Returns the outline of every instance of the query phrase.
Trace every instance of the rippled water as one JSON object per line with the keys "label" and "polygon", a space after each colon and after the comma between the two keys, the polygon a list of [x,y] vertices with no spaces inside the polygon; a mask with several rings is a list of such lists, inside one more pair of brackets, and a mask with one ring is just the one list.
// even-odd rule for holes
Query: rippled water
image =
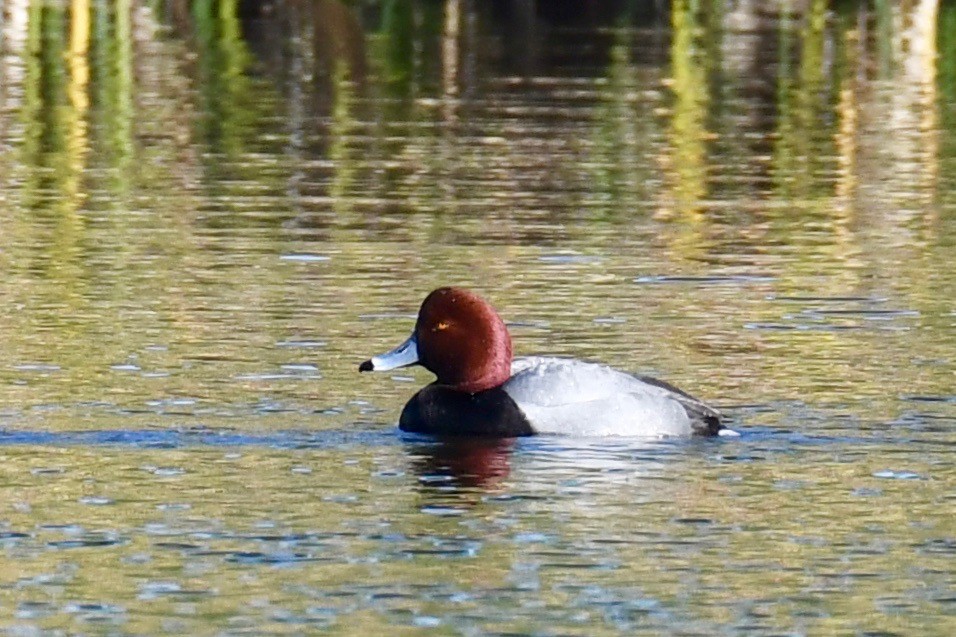
{"label": "rippled water", "polygon": [[[232,2],[56,2],[8,0],[0,6],[0,300],[0,628],[11,634],[359,634],[952,634],[956,623],[956,437],[956,274],[956,11],[930,2],[769,10],[733,2],[655,13],[640,7],[513,3],[286,2],[261,11]],[[422,369],[359,377],[357,363],[405,338],[426,291],[453,282],[487,295],[509,323],[518,353],[567,354],[665,378],[718,405],[743,435],[737,439],[672,441],[538,439],[451,443],[398,435],[394,425],[404,401],[430,378]]]}

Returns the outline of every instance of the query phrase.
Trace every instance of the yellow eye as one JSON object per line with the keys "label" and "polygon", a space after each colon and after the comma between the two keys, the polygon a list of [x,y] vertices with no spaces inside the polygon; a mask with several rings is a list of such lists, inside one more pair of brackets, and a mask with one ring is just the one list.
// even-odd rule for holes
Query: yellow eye
{"label": "yellow eye", "polygon": [[433,327],[433,331],[442,331],[448,329],[450,326],[450,322],[446,321],[440,321]]}

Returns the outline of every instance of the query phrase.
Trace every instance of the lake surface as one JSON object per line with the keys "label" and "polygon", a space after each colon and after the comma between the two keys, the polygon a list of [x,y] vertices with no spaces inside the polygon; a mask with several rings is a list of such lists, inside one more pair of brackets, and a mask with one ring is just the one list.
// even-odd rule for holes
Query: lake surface
{"label": "lake surface", "polygon": [[[228,0],[6,1],[0,4],[0,553],[0,629],[9,635],[154,634],[729,635],[952,635],[956,630],[956,16],[952,5],[807,2],[785,11],[750,2],[676,3],[664,13],[638,3],[293,2],[256,7]],[[394,427],[403,403],[431,377],[420,368],[359,377],[357,364],[406,338],[424,294],[445,284],[467,285],[485,295],[508,321],[518,354],[545,353],[591,359],[666,379],[722,408],[741,437],[721,440],[535,439],[467,443],[401,436]]]}

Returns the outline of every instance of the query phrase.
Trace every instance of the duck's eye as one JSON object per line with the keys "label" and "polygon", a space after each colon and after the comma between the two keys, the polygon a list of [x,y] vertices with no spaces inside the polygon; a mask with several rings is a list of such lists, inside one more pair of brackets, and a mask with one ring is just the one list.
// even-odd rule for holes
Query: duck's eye
{"label": "duck's eye", "polygon": [[446,330],[450,327],[451,323],[447,321],[439,321],[432,329],[433,332],[442,331]]}

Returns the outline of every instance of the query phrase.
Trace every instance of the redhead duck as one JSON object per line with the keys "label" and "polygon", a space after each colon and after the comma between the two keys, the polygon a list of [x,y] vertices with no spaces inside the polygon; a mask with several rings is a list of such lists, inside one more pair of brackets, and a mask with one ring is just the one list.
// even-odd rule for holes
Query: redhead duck
{"label": "redhead duck", "polygon": [[403,431],[436,435],[512,437],[546,433],[559,433],[583,436],[614,435],[646,436],[733,435],[721,424],[719,412],[685,392],[665,382],[648,377],[632,375],[601,364],[563,358],[533,356],[512,360],[512,341],[504,322],[490,304],[468,289],[445,287],[432,291],[422,303],[412,335],[394,350],[362,362],[358,371],[382,371],[420,364],[437,376],[436,381],[420,390],[405,405],[398,424]]}

